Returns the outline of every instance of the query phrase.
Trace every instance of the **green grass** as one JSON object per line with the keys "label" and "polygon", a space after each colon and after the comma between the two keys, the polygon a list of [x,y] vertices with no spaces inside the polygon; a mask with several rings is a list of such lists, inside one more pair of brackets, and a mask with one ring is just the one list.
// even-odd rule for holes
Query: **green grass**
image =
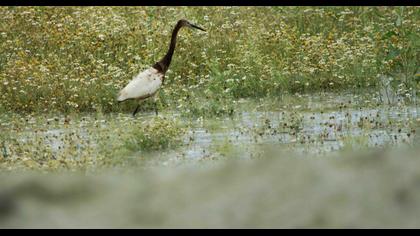
{"label": "green grass", "polygon": [[[118,106],[115,101],[116,93],[135,75],[161,58],[167,50],[171,31],[177,20],[185,18],[207,29],[207,33],[185,29],[180,32],[177,48],[163,89],[159,94],[161,107],[173,109],[181,105],[184,112],[219,115],[231,114],[230,107],[223,107],[225,103],[240,98],[256,98],[268,96],[278,96],[285,93],[358,89],[379,86],[379,75],[394,76],[393,87],[401,85],[414,96],[419,87],[418,72],[419,64],[419,35],[420,9],[415,7],[189,7],[0,7],[0,110],[6,111],[43,113],[47,111],[72,112],[112,112],[131,111],[135,105],[132,101]],[[194,104],[189,101],[196,101],[204,96],[209,103]],[[149,110],[153,107],[149,101],[143,104],[142,110]]]}

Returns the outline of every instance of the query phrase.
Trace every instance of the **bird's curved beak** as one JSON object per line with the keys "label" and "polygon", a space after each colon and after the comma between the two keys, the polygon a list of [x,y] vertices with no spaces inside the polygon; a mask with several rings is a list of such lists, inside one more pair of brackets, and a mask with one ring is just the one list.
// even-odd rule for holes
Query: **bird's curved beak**
{"label": "bird's curved beak", "polygon": [[189,26],[193,28],[200,29],[198,30],[206,31],[206,30],[200,27],[193,24],[189,23]]}

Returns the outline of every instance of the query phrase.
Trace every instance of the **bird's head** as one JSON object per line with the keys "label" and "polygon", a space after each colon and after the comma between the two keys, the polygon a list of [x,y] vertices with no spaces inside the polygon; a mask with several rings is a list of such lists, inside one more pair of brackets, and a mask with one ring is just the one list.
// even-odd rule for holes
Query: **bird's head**
{"label": "bird's head", "polygon": [[182,19],[178,21],[178,24],[182,25],[180,26],[185,26],[191,28],[195,28],[203,31],[207,31],[206,30],[202,28],[191,23],[184,19]]}

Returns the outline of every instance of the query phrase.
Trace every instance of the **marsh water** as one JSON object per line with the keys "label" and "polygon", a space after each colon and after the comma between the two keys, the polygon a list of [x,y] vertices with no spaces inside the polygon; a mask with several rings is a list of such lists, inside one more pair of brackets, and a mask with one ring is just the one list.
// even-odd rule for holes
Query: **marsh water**
{"label": "marsh water", "polygon": [[[161,112],[158,116],[170,119],[176,119],[186,131],[178,147],[149,152],[140,150],[132,155],[134,159],[140,156],[157,165],[162,165],[218,159],[226,157],[234,157],[247,159],[257,157],[263,153],[268,148],[278,148],[278,150],[289,150],[303,154],[310,154],[314,156],[344,149],[361,149],[367,147],[381,147],[406,145],[413,146],[420,143],[416,133],[420,126],[419,108],[412,102],[408,104],[402,100],[392,104],[379,103],[368,94],[360,95],[349,94],[343,95],[328,93],[319,94],[287,96],[279,99],[241,100],[237,101],[235,112],[232,116],[205,118],[207,117],[186,117],[174,110]],[[114,135],[125,130],[113,131],[111,127],[116,127],[127,122],[143,122],[155,118],[155,113],[140,113],[134,118],[129,114],[111,114],[99,116],[81,115],[70,118],[63,116],[26,117],[3,119],[2,129],[10,132],[19,143],[35,143],[34,139],[38,140],[37,146],[42,145],[44,151],[48,150],[54,153],[58,153],[72,145],[77,150],[96,145],[101,136],[95,136],[95,128],[109,129],[109,135]],[[65,141],[65,135],[74,135],[70,142]],[[3,149],[7,154],[7,137]],[[16,124],[16,120],[20,120],[20,126]]]}
{"label": "marsh water", "polygon": [[170,156],[174,154],[184,158],[193,159],[213,158],[228,155],[243,158],[251,158],[259,155],[267,148],[287,149],[303,154],[314,156],[341,150],[345,148],[360,149],[367,147],[382,147],[408,145],[412,146],[420,143],[415,134],[419,126],[419,109],[414,105],[404,105],[400,104],[388,105],[373,105],[363,103],[372,103],[366,97],[350,95],[344,96],[337,96],[337,94],[324,94],[320,96],[311,96],[301,97],[290,103],[286,103],[270,101],[264,104],[264,99],[258,102],[242,101],[243,105],[234,117],[207,120],[199,119],[192,123],[189,133],[185,140],[186,145],[180,149],[160,155]]}

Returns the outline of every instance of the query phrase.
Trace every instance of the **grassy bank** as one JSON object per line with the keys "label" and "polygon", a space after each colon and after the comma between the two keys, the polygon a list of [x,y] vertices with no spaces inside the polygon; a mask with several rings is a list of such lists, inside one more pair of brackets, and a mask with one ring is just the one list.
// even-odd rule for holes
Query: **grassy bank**
{"label": "grassy bank", "polygon": [[[233,98],[275,96],[288,92],[305,92],[319,90],[360,89],[358,88],[381,86],[380,75],[393,76],[392,85],[410,96],[418,89],[419,43],[420,8],[414,7],[327,7],[323,8],[305,7],[89,7],[0,7],[0,111],[43,112],[47,111],[72,112],[98,111],[103,112],[128,111],[133,109],[133,101],[119,106],[115,103],[116,93],[135,75],[161,58],[167,50],[171,30],[178,19],[185,18],[207,29],[207,33],[183,29],[179,36],[179,42],[163,89],[159,94],[161,107],[176,107],[182,111],[211,114],[230,114],[233,107],[225,103]],[[150,103],[146,102],[142,109],[151,109]]]}

